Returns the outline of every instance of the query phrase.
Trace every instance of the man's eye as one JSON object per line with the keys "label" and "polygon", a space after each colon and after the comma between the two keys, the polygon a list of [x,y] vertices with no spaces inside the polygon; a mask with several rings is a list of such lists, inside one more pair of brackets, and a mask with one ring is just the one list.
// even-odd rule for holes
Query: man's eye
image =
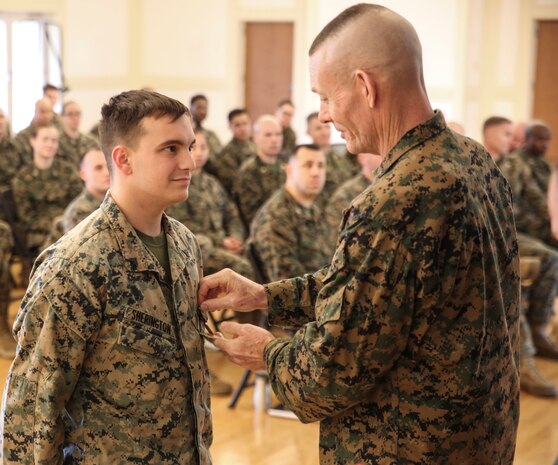
{"label": "man's eye", "polygon": [[166,151],[170,153],[176,153],[177,151],[177,147],[173,145],[174,146],[169,146],[165,148]]}

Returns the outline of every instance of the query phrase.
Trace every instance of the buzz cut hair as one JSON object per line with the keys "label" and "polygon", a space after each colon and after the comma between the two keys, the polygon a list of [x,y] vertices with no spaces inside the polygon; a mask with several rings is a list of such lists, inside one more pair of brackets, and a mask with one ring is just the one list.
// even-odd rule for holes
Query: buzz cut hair
{"label": "buzz cut hair", "polygon": [[238,108],[231,110],[228,114],[228,119],[229,123],[232,123],[232,120],[238,116],[246,114],[248,114],[247,110],[244,108]]}
{"label": "buzz cut hair", "polygon": [[297,145],[294,147],[292,149],[289,153],[288,162],[292,161],[298,154],[300,150],[305,149],[317,152],[321,152],[323,150],[317,145],[312,143],[310,144],[301,144]]}
{"label": "buzz cut hair", "polygon": [[485,120],[483,124],[483,132],[492,127],[498,126],[504,124],[512,124],[511,120],[505,117],[499,116],[492,116]]}
{"label": "buzz cut hair", "polygon": [[326,42],[327,39],[336,35],[348,25],[357,19],[371,12],[378,12],[387,10],[388,9],[380,5],[363,3],[359,3],[348,8],[343,11],[326,25],[314,39],[309,50],[309,56],[313,55],[322,44]]}

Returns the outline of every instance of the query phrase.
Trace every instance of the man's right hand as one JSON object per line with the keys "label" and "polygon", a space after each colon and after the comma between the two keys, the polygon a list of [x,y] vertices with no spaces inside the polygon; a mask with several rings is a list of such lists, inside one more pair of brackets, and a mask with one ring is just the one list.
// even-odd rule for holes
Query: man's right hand
{"label": "man's right hand", "polygon": [[267,299],[264,287],[240,275],[229,269],[224,269],[212,275],[202,278],[198,293],[198,303],[203,311],[207,312],[228,309],[243,312],[247,312],[259,309],[264,310],[268,308]]}

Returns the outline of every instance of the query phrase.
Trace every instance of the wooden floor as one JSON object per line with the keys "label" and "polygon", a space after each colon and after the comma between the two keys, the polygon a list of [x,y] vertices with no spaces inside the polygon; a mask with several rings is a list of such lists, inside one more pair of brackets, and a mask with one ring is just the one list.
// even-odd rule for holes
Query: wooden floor
{"label": "wooden floor", "polygon": [[[228,409],[229,398],[215,397],[211,400],[214,423],[214,440],[212,451],[214,465],[311,465],[318,464],[318,438],[319,430],[317,424],[304,425],[296,420],[274,418],[264,414],[253,412],[253,388],[248,388],[241,397],[235,409]],[[558,457],[558,400],[547,400],[534,397],[527,394],[521,394],[521,414],[515,465],[553,465]],[[208,351],[208,360],[211,368],[220,374],[222,378],[236,386],[244,370],[231,364],[219,353]],[[537,359],[537,364],[546,377],[558,385],[558,362]],[[3,384],[11,362],[10,360],[0,359],[0,382]],[[9,311],[13,317],[18,308],[15,302]]]}

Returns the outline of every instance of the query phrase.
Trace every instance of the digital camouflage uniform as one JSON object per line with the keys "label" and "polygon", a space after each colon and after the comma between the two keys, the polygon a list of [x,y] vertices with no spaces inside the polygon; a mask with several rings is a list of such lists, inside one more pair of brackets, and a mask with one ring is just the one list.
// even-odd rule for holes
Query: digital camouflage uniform
{"label": "digital camouflage uniform", "polygon": [[62,219],[62,228],[65,233],[72,229],[84,219],[97,209],[101,204],[102,201],[90,193],[84,188],[81,193],[75,198],[71,202],[64,211]]}
{"label": "digital camouflage uniform", "polygon": [[11,182],[16,173],[18,172],[21,166],[20,158],[16,146],[12,140],[5,136],[0,141],[0,189],[11,188]]}
{"label": "digital camouflage uniform", "polygon": [[[534,257],[541,263],[537,275],[528,289],[524,289],[524,293],[529,295],[523,299],[526,304],[526,316],[529,323],[537,325],[547,324],[553,313],[555,300],[558,294],[558,250],[549,246],[535,236],[522,233],[517,233],[520,257]],[[521,199],[522,193],[526,193],[528,197],[533,199],[533,207],[538,208],[543,208],[541,204],[543,199],[535,193],[537,188],[529,181],[523,190],[520,180],[522,176],[526,175],[527,167],[519,160],[508,161],[509,156],[500,159],[497,163],[506,177],[518,174],[520,179],[515,178],[513,181],[508,178],[514,197],[514,206],[517,210],[517,202],[522,203],[525,208],[525,199]],[[519,222],[516,217],[516,223],[519,230]],[[550,223],[548,213],[546,217]],[[546,193],[544,202],[546,206]],[[530,217],[530,211],[526,215]],[[548,183],[548,177],[545,182]],[[526,182],[527,178],[522,180]]]}
{"label": "digital camouflage uniform", "polygon": [[266,285],[271,324],[301,327],[291,339],[277,338],[266,346],[264,355],[272,386],[280,401],[304,422],[321,421],[320,446],[321,464],[491,464],[512,465],[519,412],[519,264],[510,188],[491,158],[479,143],[449,131],[439,111],[433,118],[407,132],[385,157],[370,187],[357,197],[344,215],[336,252],[329,267],[303,277]]}
{"label": "digital camouflage uniform", "polygon": [[283,186],[285,182],[285,176],[284,165],[278,161],[272,164],[265,163],[257,156],[246,161],[242,166],[238,173],[235,188],[235,192],[241,216],[248,229],[258,210],[274,192]]}
{"label": "digital camouflage uniform", "polygon": [[27,245],[31,248],[39,247],[46,239],[51,229],[52,223],[55,217],[62,214],[67,206],[81,191],[83,187],[83,183],[79,177],[76,167],[62,160],[55,158],[52,166],[46,170],[40,170],[33,163],[25,166],[19,171],[13,180],[13,190],[18,218],[26,231],[27,239]]}
{"label": "digital camouflage uniform", "polygon": [[[13,238],[11,229],[8,223],[0,220],[0,297],[8,299],[9,297],[10,281],[9,258],[13,244]],[[1,302],[2,309],[7,302]],[[0,315],[4,320],[7,315]],[[2,324],[1,320],[0,324]],[[6,309],[7,311],[7,304]]]}
{"label": "digital camouflage uniform", "polygon": [[215,177],[201,171],[193,175],[189,189],[189,196],[187,201],[173,205],[166,210],[167,214],[187,226],[197,237],[201,248],[205,274],[211,274],[226,268],[230,268],[247,277],[252,278],[252,269],[247,259],[226,250],[223,244],[224,238],[231,236],[244,241],[245,232],[237,208],[227,195],[223,187]]}
{"label": "digital camouflage uniform", "polygon": [[62,131],[61,131],[60,135],[58,152],[57,153],[57,157],[61,159],[69,162],[75,166],[79,167],[81,157],[90,149],[98,145],[98,142],[92,137],[88,135],[80,133],[76,139],[72,138]]}
{"label": "digital camouflage uniform", "polygon": [[222,148],[222,144],[214,131],[202,127],[202,131],[206,139],[209,150],[209,156],[212,157],[221,152]]}
{"label": "digital camouflage uniform", "polygon": [[282,151],[286,153],[290,152],[296,145],[296,134],[292,128],[290,127],[283,127],[282,133],[283,133]]}
{"label": "digital camouflage uniform", "polygon": [[[202,275],[200,253],[194,237],[184,226],[164,216],[162,226],[166,234],[172,280],[168,279],[162,266],[141,241],[109,194],[99,210],[67,234],[63,239],[43,253],[38,259],[14,326],[19,345],[18,352],[6,381],[2,423],[4,464],[18,463],[54,465],[62,463],[62,450],[72,455],[73,464],[211,464],[209,448],[212,441],[209,382],[201,330],[205,318],[198,309],[196,297],[199,281]],[[166,305],[165,290],[171,295],[172,306]]]}
{"label": "digital camouflage uniform", "polygon": [[322,191],[316,200],[322,209],[324,209],[337,189],[339,187],[345,182],[351,179],[354,175],[352,167],[346,155],[342,155],[331,149],[325,153],[326,159],[326,181]]}
{"label": "digital camouflage uniform", "polygon": [[329,200],[325,209],[326,220],[329,226],[330,232],[330,240],[334,248],[336,243],[340,224],[343,217],[343,211],[349,207],[352,201],[370,185],[370,180],[362,173],[345,182],[337,188]]}
{"label": "digital camouflage uniform", "polygon": [[328,240],[329,232],[328,225],[323,219],[322,210],[316,205],[305,207],[296,202],[294,198],[283,188],[276,192],[259,210],[251,226],[251,240],[264,267],[268,280],[273,281],[294,277],[321,269],[331,261],[332,251]]}
{"label": "digital camouflage uniform", "polygon": [[228,193],[232,196],[233,194],[234,183],[238,172],[242,164],[251,157],[255,156],[257,149],[255,144],[251,141],[244,142],[234,138],[223,148],[223,150],[211,158],[204,167],[204,170],[216,176]]}
{"label": "digital camouflage uniform", "polygon": [[551,172],[550,168],[544,157],[534,155],[524,148],[520,148],[515,152],[503,158],[499,165],[504,175],[508,180],[512,189],[514,201],[514,214],[517,230],[530,236],[537,238],[551,246],[557,247],[558,243],[552,236],[550,228],[550,218],[548,210],[547,195],[549,180]]}
{"label": "digital camouflage uniform", "polygon": [[31,137],[32,133],[32,125],[30,125],[22,130],[13,138],[13,142],[16,147],[19,157],[21,165],[27,165],[33,163],[33,149],[30,142]]}

